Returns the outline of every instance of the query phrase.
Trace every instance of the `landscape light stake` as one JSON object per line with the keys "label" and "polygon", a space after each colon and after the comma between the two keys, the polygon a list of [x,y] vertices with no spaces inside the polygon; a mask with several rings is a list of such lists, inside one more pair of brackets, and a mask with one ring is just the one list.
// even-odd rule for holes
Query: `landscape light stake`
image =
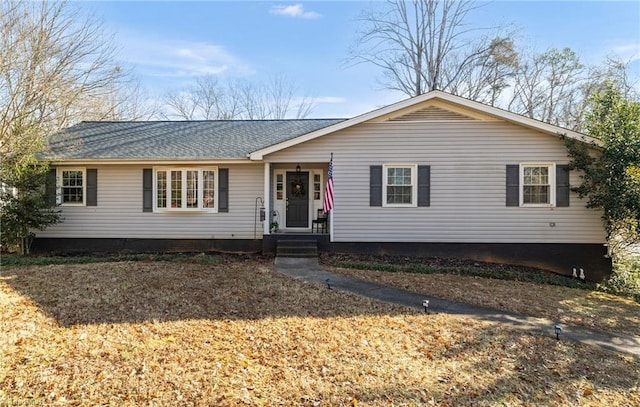
{"label": "landscape light stake", "polygon": [[554,329],[556,335],[556,339],[559,340],[559,335],[561,331],[562,333],[562,327],[558,325],[556,325],[555,324]]}
{"label": "landscape light stake", "polygon": [[325,281],[326,281],[327,287],[329,289],[331,289],[331,285],[330,280],[328,277]]}
{"label": "landscape light stake", "polygon": [[430,300],[423,300],[422,307],[423,305],[425,313],[428,313],[429,301]]}

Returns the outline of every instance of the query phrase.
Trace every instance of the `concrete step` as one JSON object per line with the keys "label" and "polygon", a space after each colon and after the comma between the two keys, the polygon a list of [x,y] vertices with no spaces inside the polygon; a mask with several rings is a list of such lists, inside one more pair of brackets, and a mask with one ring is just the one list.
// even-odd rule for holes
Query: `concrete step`
{"label": "concrete step", "polygon": [[277,244],[276,253],[277,258],[278,257],[309,258],[318,256],[318,243],[314,240],[278,240]]}

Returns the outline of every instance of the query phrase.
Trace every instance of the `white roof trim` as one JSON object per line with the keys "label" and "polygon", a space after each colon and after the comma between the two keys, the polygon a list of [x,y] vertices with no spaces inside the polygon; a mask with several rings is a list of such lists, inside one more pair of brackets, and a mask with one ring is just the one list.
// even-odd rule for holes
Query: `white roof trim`
{"label": "white roof trim", "polygon": [[504,110],[440,91],[436,90],[405,100],[384,107],[318,130],[256,151],[249,154],[250,160],[262,160],[264,156],[314,139],[331,133],[351,127],[356,125],[432,99],[439,99],[475,110],[517,124],[552,135],[563,135],[569,138],[597,145],[602,145],[600,140],[583,134],[546,123]]}
{"label": "white roof trim", "polygon": [[182,159],[178,158],[164,159],[85,159],[46,159],[45,157],[44,161],[48,161],[53,165],[57,166],[68,165],[93,165],[93,166],[106,164],[135,165],[213,165],[236,164],[253,164],[246,159],[192,159]]}

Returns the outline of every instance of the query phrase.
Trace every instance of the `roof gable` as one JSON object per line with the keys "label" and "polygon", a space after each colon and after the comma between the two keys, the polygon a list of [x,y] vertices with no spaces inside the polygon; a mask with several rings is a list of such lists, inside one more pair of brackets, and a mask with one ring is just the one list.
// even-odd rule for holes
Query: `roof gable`
{"label": "roof gable", "polygon": [[504,110],[440,91],[432,91],[425,94],[408,99],[399,102],[324,128],[251,153],[250,158],[254,160],[262,160],[264,156],[314,139],[341,130],[366,122],[379,123],[401,118],[417,121],[419,117],[425,118],[431,116],[432,121],[438,116],[433,113],[440,113],[440,121],[459,120],[465,117],[477,120],[503,120],[544,133],[556,136],[563,136],[585,142],[600,145],[600,141],[592,137],[576,132],[526,117]]}
{"label": "roof gable", "polygon": [[387,119],[390,121],[447,121],[472,120],[476,120],[475,118],[450,110],[431,105],[400,115]]}
{"label": "roof gable", "polygon": [[466,107],[435,98],[431,98],[383,115],[370,120],[370,122],[403,121],[445,121],[474,120],[493,121],[498,120],[497,118]]}

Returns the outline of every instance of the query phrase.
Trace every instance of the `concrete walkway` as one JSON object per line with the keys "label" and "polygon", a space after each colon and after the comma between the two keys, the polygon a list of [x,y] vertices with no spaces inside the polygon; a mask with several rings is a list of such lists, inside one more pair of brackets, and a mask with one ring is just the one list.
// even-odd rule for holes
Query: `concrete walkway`
{"label": "concrete walkway", "polygon": [[[423,309],[423,300],[429,300],[429,312],[469,316],[482,320],[502,323],[511,327],[555,338],[554,322],[548,319],[530,317],[519,314],[455,302],[396,288],[389,287],[339,274],[329,272],[321,268],[316,258],[288,258],[278,257],[275,261],[276,270],[281,273],[306,282],[325,286],[329,285],[332,289],[349,292],[379,300],[419,309]],[[580,327],[563,325],[559,340],[570,340],[624,353],[631,354],[640,360],[640,337],[628,335],[615,335]]]}

